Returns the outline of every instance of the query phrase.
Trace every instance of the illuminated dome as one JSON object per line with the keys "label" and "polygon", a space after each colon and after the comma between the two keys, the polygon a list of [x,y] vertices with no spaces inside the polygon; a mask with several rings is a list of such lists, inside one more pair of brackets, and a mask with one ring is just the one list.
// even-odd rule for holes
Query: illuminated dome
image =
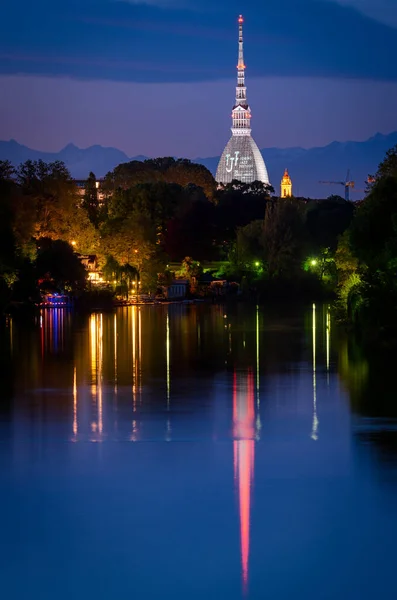
{"label": "illuminated dome", "polygon": [[241,136],[232,135],[227,144],[223,152],[219,162],[216,174],[216,182],[225,184],[229,183],[233,180],[238,180],[244,183],[250,183],[257,180],[269,185],[269,180],[267,170],[263,158],[257,145],[251,135]]}
{"label": "illuminated dome", "polygon": [[251,136],[251,111],[247,102],[245,82],[245,67],[243,55],[243,35],[242,31],[243,19],[240,14],[238,21],[239,27],[239,33],[236,98],[232,113],[232,135],[223,152],[219,162],[216,174],[216,181],[221,184],[226,184],[234,180],[238,180],[244,183],[250,183],[257,180],[269,185],[269,179],[265,163],[257,145]]}

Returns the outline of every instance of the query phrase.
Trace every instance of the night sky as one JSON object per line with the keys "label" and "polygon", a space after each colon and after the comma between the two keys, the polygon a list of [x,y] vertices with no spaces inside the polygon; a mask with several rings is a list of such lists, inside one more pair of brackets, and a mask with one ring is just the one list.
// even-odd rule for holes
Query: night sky
{"label": "night sky", "polygon": [[248,97],[253,113],[253,136],[260,147],[276,147],[324,145],[334,140],[364,140],[377,132],[388,133],[397,129],[397,2],[393,0],[247,0],[243,3],[232,0],[154,0],[144,4],[111,0],[7,0],[0,23],[0,140],[14,139],[36,149],[58,151],[70,141],[81,147],[97,144],[117,147],[130,155],[143,154],[150,156],[170,155],[196,157],[220,154],[230,134],[230,112],[233,104],[237,55],[237,17],[240,12],[244,15],[245,56]]}

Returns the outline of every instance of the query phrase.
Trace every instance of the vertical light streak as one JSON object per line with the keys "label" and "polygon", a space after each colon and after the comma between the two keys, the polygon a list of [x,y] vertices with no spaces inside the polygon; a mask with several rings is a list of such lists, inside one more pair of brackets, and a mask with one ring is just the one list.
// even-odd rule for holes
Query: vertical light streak
{"label": "vertical light streak", "polygon": [[114,318],[114,391],[116,395],[117,393],[118,374],[117,353],[117,317],[115,313]]}
{"label": "vertical light streak", "polygon": [[[327,372],[329,372],[330,359],[330,345],[331,323],[331,319],[330,314],[329,307],[327,307],[326,322],[326,364]],[[328,374],[328,379],[329,377],[329,373]]]}
{"label": "vertical light streak", "polygon": [[246,595],[248,588],[249,558],[250,540],[251,494],[254,476],[255,436],[255,405],[254,380],[252,372],[248,372],[245,379],[241,380],[245,376],[240,376],[238,381],[235,372],[234,376],[233,393],[234,453],[234,467],[239,499],[240,534],[242,579],[243,591]]}
{"label": "vertical light streak", "polygon": [[40,332],[41,350],[41,357],[43,360],[44,354],[44,336],[43,317],[43,312],[41,309],[40,314]]}
{"label": "vertical light streak", "polygon": [[170,338],[169,315],[169,311],[167,308],[166,323],[166,375],[167,397],[167,411],[170,407]]}
{"label": "vertical light streak", "polygon": [[316,306],[317,305],[313,304],[312,317],[312,343],[313,361],[312,365],[313,381],[313,417],[312,426],[311,437],[315,442],[318,438],[318,428],[319,422],[317,416],[317,408],[316,385]]}
{"label": "vertical light streak", "polygon": [[9,333],[10,345],[10,349],[11,357],[13,354],[13,321],[12,316],[9,320]]}
{"label": "vertical light streak", "polygon": [[259,392],[259,379],[260,375],[259,370],[260,355],[259,334],[259,307],[257,304],[256,309],[256,380],[257,402],[257,407],[259,408],[260,403]]}
{"label": "vertical light streak", "polygon": [[77,408],[77,374],[76,365],[74,366],[73,387],[73,430],[74,438],[76,439],[78,432]]}
{"label": "vertical light streak", "polygon": [[133,412],[137,411],[136,410],[136,306],[133,306],[132,309],[132,385],[133,407]]}
{"label": "vertical light streak", "polygon": [[98,430],[100,435],[102,435],[103,429],[103,414],[102,395],[103,373],[103,316],[104,315],[100,314],[98,324]]}
{"label": "vertical light streak", "polygon": [[91,360],[91,393],[94,401],[96,400],[96,396],[97,388],[96,390],[97,372],[97,356],[96,323],[96,315],[91,313],[90,320],[90,338]]}
{"label": "vertical light streak", "polygon": [[260,332],[259,323],[259,307],[257,304],[256,309],[256,398],[257,408],[256,431],[256,439],[260,439],[261,420],[260,419],[260,343],[259,330]]}
{"label": "vertical light streak", "polygon": [[140,403],[142,403],[142,332],[141,317],[142,315],[140,307],[138,307],[138,318],[139,336],[138,340],[139,346],[139,352],[138,375],[138,384]]}

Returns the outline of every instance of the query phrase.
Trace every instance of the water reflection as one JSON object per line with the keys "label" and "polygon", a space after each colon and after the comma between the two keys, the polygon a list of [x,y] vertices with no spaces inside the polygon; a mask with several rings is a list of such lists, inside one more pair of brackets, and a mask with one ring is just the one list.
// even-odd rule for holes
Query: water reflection
{"label": "water reflection", "polygon": [[91,424],[91,430],[93,434],[92,441],[102,441],[103,427],[103,314],[92,314],[90,318],[90,337],[91,359],[91,394],[92,404],[95,409],[96,406],[96,417]]}
{"label": "water reflection", "polygon": [[235,372],[233,382],[233,419],[234,475],[238,491],[239,507],[241,554],[242,581],[244,594],[248,589],[248,576],[250,541],[251,499],[251,495],[254,476],[255,442],[255,409],[254,378],[251,370],[247,373]]}
{"label": "water reflection", "polygon": [[311,437],[314,441],[318,441],[318,432],[319,422],[317,414],[317,393],[316,370],[316,306],[317,305],[313,304],[312,311],[312,365],[313,387],[313,415]]}
{"label": "water reflection", "polygon": [[[25,509],[26,493],[13,513],[12,500],[2,508],[25,534],[27,547],[38,545],[48,572],[67,579],[75,555],[81,581],[86,581],[89,593],[99,599],[107,597],[90,575],[110,566],[109,556],[121,557],[108,581],[131,581],[132,593],[153,600],[163,596],[178,598],[226,597],[230,600],[265,597],[288,599],[298,589],[310,599],[314,588],[330,591],[324,598],[337,598],[336,578],[329,579],[329,567],[341,553],[342,583],[372,554],[379,569],[388,561],[381,543],[356,543],[364,529],[387,513],[387,522],[397,523],[393,509],[395,487],[389,470],[386,474],[391,493],[382,512],[382,477],[372,458],[377,447],[382,461],[396,464],[396,426],[391,419],[395,410],[394,365],[380,366],[332,329],[329,306],[314,305],[285,316],[259,306],[171,306],[122,308],[114,313],[77,317],[61,309],[42,312],[41,321],[29,327],[10,322],[2,337],[2,392],[11,399],[2,405],[1,432],[10,443],[0,444],[1,473],[9,473],[0,503],[11,489],[26,486],[34,508],[20,526],[20,515]],[[33,552],[25,560],[2,556],[6,569],[19,562],[24,571],[41,572]],[[70,535],[67,561],[52,565],[52,550]],[[55,507],[59,539],[48,524],[49,506]],[[45,592],[46,578],[35,584],[42,599],[54,597]],[[5,535],[7,547],[12,552],[13,537]],[[5,575],[14,586],[18,578]],[[319,530],[327,543],[319,544]],[[152,552],[159,547],[160,561]]]}

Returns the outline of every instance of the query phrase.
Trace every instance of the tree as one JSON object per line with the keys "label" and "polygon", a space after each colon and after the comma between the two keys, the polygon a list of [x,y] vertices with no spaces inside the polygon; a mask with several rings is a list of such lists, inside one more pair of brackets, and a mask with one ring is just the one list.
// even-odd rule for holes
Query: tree
{"label": "tree", "polygon": [[36,264],[37,280],[45,280],[52,283],[59,288],[74,291],[84,288],[86,277],[86,272],[84,267],[77,256],[74,252],[73,247],[63,240],[53,240],[49,238],[42,238],[39,243]]}
{"label": "tree", "polygon": [[397,178],[397,145],[392,148],[388,150],[384,159],[380,164],[376,175],[375,180],[383,178],[392,177]]}
{"label": "tree", "polygon": [[0,180],[3,181],[11,181],[14,179],[15,173],[15,169],[12,164],[9,160],[0,160]]}
{"label": "tree", "polygon": [[86,210],[88,217],[93,226],[96,228],[99,226],[100,218],[98,194],[97,183],[95,174],[92,172],[90,172],[84,188],[84,195],[82,203],[82,207]]}
{"label": "tree", "polygon": [[360,262],[364,264],[372,270],[392,268],[397,268],[396,262],[397,254],[397,178],[386,175],[376,181],[368,195],[361,205],[352,224],[350,237],[352,250]]}
{"label": "tree", "polygon": [[270,277],[279,276],[291,276],[300,267],[304,250],[304,234],[302,214],[302,209],[296,200],[288,198],[282,198],[267,202],[264,225],[264,237],[263,242],[267,264],[268,273]]}
{"label": "tree", "polygon": [[305,226],[308,232],[312,252],[316,252],[321,248],[329,248],[335,252],[338,243],[338,239],[349,226],[352,221],[354,214],[354,206],[353,202],[348,202],[339,196],[334,195],[324,200],[317,200],[311,201],[307,204],[305,214]]}
{"label": "tree", "polygon": [[165,158],[150,159],[143,161],[132,161],[119,165],[105,176],[104,188],[111,195],[119,188],[126,190],[133,187],[138,184],[161,182],[178,184],[182,187],[192,184],[202,187],[207,197],[212,199],[216,186],[215,180],[208,169],[202,165],[196,164],[186,159],[175,159],[171,157],[163,157]]}
{"label": "tree", "polygon": [[259,272],[259,268],[263,265],[264,259],[264,220],[257,220],[250,223],[244,227],[238,228],[237,232],[235,261],[237,268],[247,271]]}

